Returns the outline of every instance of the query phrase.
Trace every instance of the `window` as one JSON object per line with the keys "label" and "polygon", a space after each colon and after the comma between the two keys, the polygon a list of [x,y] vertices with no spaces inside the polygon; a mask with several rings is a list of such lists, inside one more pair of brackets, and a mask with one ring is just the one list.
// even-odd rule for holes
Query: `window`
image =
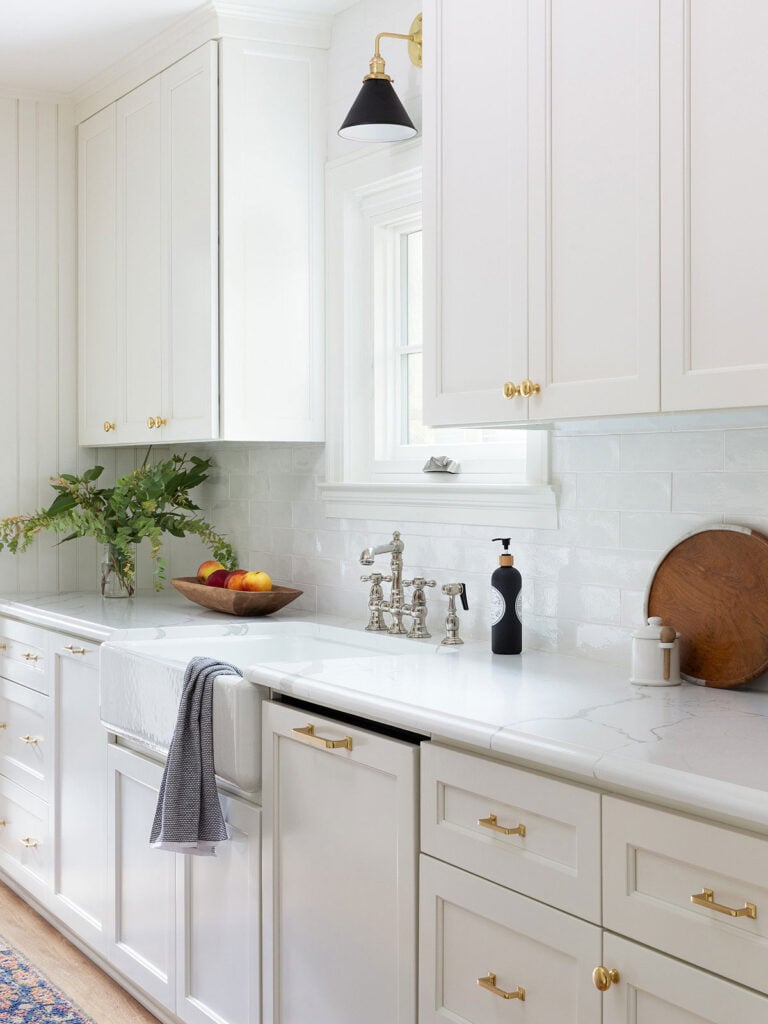
{"label": "window", "polygon": [[[422,420],[422,366],[423,244],[420,142],[381,148],[338,161],[329,168],[327,215],[328,372],[327,481],[322,490],[330,516],[381,518],[381,501],[387,501],[385,518],[556,527],[554,496],[548,484],[547,431],[520,429],[429,428]],[[446,456],[460,464],[460,474],[422,472],[429,456]]]}

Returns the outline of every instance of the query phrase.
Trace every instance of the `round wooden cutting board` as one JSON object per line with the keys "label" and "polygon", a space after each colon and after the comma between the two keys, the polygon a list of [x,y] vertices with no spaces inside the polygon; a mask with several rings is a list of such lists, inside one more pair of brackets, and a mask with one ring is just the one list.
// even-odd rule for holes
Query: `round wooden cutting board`
{"label": "round wooden cutting board", "polygon": [[658,616],[681,633],[681,671],[688,680],[719,688],[730,688],[750,682],[768,670],[768,538],[748,528],[724,525],[704,528],[685,537],[662,558],[650,583],[646,600],[647,615]]}

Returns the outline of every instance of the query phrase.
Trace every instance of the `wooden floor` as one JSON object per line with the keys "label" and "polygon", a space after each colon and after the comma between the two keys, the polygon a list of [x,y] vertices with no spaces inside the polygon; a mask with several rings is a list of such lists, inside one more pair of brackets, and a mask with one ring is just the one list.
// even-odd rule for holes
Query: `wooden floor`
{"label": "wooden floor", "polygon": [[5,885],[0,882],[0,935],[23,954],[75,1003],[98,1024],[157,1024],[157,1019],[139,1004]]}

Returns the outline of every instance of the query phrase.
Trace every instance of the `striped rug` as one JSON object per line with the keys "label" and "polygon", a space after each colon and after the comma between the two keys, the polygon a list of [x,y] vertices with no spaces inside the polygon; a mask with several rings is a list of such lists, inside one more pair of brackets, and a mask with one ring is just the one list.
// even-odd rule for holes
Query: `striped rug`
{"label": "striped rug", "polygon": [[0,937],[0,1023],[5,1024],[93,1024],[92,1020],[75,1005],[36,968],[2,937]]}

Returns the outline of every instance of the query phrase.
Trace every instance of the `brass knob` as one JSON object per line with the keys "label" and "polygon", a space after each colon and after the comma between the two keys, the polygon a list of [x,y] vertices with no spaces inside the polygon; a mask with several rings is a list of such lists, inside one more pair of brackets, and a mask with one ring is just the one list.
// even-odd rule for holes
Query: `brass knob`
{"label": "brass knob", "polygon": [[149,429],[154,429],[156,426],[156,422],[154,417],[149,417],[147,420],[147,425]]}
{"label": "brass knob", "polygon": [[116,424],[113,422],[105,421],[103,425],[104,431],[108,433],[116,430]]}
{"label": "brass knob", "polygon": [[608,969],[601,965],[595,968],[592,974],[593,982],[598,990],[602,992],[607,991],[611,985],[620,981],[620,975],[618,969]]}
{"label": "brass knob", "polygon": [[7,723],[3,722],[1,723],[0,724],[0,730],[6,729],[8,728]]}
{"label": "brass knob", "polygon": [[168,421],[166,418],[160,417],[159,416],[155,418],[155,424],[158,429],[167,425]]}
{"label": "brass knob", "polygon": [[0,819],[0,827],[6,827],[8,823],[7,824],[7,820],[3,819]]}
{"label": "brass knob", "polygon": [[521,386],[517,386],[511,381],[507,381],[503,386],[503,393],[505,398],[512,399],[521,394]]}
{"label": "brass knob", "polygon": [[523,397],[529,398],[531,395],[540,393],[541,389],[540,385],[531,381],[530,379],[525,379],[520,386],[520,391]]}

